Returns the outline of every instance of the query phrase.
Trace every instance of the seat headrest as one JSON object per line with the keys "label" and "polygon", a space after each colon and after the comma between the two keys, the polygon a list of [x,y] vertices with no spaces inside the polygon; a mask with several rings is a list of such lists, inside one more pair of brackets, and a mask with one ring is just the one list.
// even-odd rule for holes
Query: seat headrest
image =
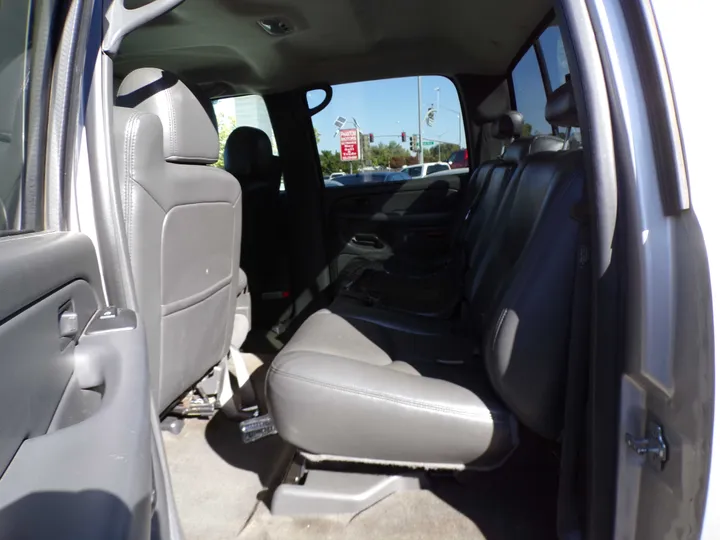
{"label": "seat headrest", "polygon": [[237,128],[231,133],[226,142],[224,152],[224,164],[225,170],[234,176],[240,181],[241,185],[247,182],[256,182],[277,183],[279,189],[281,173],[279,159],[273,153],[270,139],[264,131],[253,127],[243,126]]}
{"label": "seat headrest", "polygon": [[494,138],[501,139],[512,139],[521,136],[524,123],[524,117],[520,112],[511,110],[504,113],[492,123],[491,133]]}
{"label": "seat headrest", "polygon": [[524,137],[516,139],[506,148],[502,156],[503,161],[517,164],[527,156],[538,152],[551,151],[559,151],[563,149],[564,143],[563,139],[552,135],[537,135],[530,137]]}
{"label": "seat headrest", "polygon": [[572,86],[570,80],[559,87],[548,96],[547,103],[545,109],[545,118],[549,124],[561,127],[579,127],[578,113]]}
{"label": "seat headrest", "polygon": [[154,114],[160,118],[163,128],[163,143],[165,159],[170,162],[183,163],[210,164],[217,162],[219,155],[219,141],[216,121],[211,102],[196,89],[194,92],[174,74],[157,68],[140,68],[127,75],[120,85],[116,102],[117,106],[136,109]]}

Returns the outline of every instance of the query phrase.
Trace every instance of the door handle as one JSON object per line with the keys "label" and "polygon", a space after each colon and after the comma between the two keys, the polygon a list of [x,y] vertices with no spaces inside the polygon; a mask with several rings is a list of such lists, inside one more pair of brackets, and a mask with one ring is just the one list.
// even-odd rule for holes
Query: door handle
{"label": "door handle", "polygon": [[384,245],[382,241],[374,234],[357,234],[352,237],[351,242],[354,244],[365,247],[371,247],[377,249],[381,249]]}

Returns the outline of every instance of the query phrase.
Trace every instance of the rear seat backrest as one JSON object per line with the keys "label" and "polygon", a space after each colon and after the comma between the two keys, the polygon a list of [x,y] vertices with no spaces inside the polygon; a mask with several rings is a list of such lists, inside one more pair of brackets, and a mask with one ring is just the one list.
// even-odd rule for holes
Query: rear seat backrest
{"label": "rear seat backrest", "polygon": [[[544,151],[560,151],[563,146],[563,141],[556,136],[539,136],[516,139],[507,147],[501,158],[492,162],[492,169],[486,180],[483,193],[471,217],[467,229],[465,241],[465,262],[471,272],[475,269],[474,264],[481,258],[493,236],[493,223],[501,205],[501,201],[517,167],[524,158],[532,153]],[[512,113],[517,114],[511,110],[508,115]]]}
{"label": "rear seat backrest", "polygon": [[[496,392],[523,424],[544,437],[554,439],[559,435],[562,424],[562,408],[573,289],[576,245],[579,225],[572,217],[573,207],[581,200],[584,181],[582,150],[542,153],[527,156],[516,173],[516,180],[506,194],[494,233],[495,239],[475,278],[471,310],[475,322],[481,322],[485,366]],[[566,99],[567,88],[561,87],[547,100],[546,117],[551,124],[569,126],[578,124],[574,104]]]}

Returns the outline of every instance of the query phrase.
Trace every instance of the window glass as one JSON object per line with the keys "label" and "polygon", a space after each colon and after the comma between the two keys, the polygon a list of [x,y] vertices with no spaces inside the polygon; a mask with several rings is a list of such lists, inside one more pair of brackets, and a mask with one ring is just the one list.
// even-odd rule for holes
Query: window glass
{"label": "window glass", "polygon": [[552,129],[545,119],[545,106],[547,100],[535,49],[531,47],[525,54],[512,72],[512,79],[517,109],[524,117],[523,136],[552,133]]}
{"label": "window glass", "polygon": [[405,171],[411,178],[415,178],[423,176],[422,175],[422,166],[417,165],[419,166],[414,166],[408,167]]}
{"label": "window glass", "polygon": [[224,150],[227,139],[234,129],[238,127],[247,126],[257,128],[265,132],[269,137],[274,155],[278,155],[277,146],[269,115],[263,97],[256,95],[246,95],[215,100],[213,104],[218,123],[220,146],[220,152],[219,159],[215,166],[220,168],[224,168]]}
{"label": "window glass", "polygon": [[[258,95],[245,95],[214,100],[213,105],[218,122],[219,140],[219,159],[213,166],[224,169],[224,152],[227,139],[236,128],[246,126],[257,128],[266,133],[270,139],[273,155],[278,156],[277,144],[271,122],[264,99]],[[280,192],[285,190],[284,182],[281,177]]]}
{"label": "window glass", "polygon": [[430,165],[428,166],[426,174],[431,174],[435,172],[443,171],[444,170],[449,170],[449,166],[445,164],[436,164],[434,165]]}
{"label": "window glass", "polygon": [[0,88],[3,98],[0,102],[0,230],[18,229],[20,205],[25,155],[24,154],[26,87],[30,45],[30,10],[31,2],[19,0],[0,2]]}
{"label": "window glass", "polygon": [[564,84],[566,77],[569,73],[569,69],[559,27],[554,25],[547,28],[540,37],[539,41],[548,71],[549,79],[553,90]]}
{"label": "window glass", "polygon": [[[454,84],[444,76],[424,76],[380,80],[338,85],[333,87],[333,97],[327,107],[312,117],[325,187],[338,187],[336,183],[347,186],[382,182],[405,181],[428,173],[432,163],[447,162],[454,153],[467,147],[460,101]],[[325,96],[322,90],[310,90],[306,100],[311,108],[320,103]],[[416,146],[422,133],[422,158],[426,171],[420,166],[421,152]],[[402,171],[405,167],[405,172],[398,176],[389,174]],[[441,169],[448,169],[449,165],[442,165]]]}

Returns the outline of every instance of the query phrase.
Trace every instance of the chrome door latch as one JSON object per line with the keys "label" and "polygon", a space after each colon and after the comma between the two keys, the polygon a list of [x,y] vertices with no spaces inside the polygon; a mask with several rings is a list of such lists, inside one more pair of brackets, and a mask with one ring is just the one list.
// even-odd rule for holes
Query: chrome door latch
{"label": "chrome door latch", "polygon": [[661,471],[667,459],[668,450],[666,441],[663,434],[663,427],[654,422],[648,422],[647,436],[644,438],[637,438],[627,432],[625,438],[627,446],[640,456],[646,456],[651,464],[656,470]]}

